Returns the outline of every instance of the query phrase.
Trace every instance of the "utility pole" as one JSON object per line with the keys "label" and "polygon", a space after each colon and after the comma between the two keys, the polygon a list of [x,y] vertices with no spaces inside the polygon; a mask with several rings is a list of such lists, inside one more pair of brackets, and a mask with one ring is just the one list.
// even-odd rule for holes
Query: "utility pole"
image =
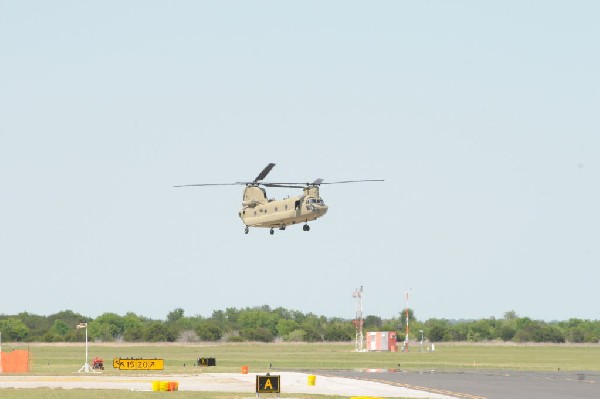
{"label": "utility pole", "polygon": [[87,373],[91,372],[95,373],[96,371],[91,368],[88,362],[88,343],[87,324],[89,323],[81,323],[76,326],[77,329],[85,328],[85,356],[86,360],[85,363],[78,372],[79,373],[83,372]]}

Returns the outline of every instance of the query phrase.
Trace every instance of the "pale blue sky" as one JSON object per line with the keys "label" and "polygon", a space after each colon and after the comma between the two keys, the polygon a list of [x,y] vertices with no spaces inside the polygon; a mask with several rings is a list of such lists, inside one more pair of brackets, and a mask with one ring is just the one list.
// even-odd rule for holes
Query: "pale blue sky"
{"label": "pale blue sky", "polygon": [[[364,285],[364,313],[393,318],[404,308],[403,290],[411,290],[411,305],[418,319],[500,317],[510,309],[523,316],[549,320],[573,317],[598,319],[600,192],[600,4],[594,1],[442,1],[388,2],[12,1],[0,0],[0,301],[0,313],[51,314],[67,308],[91,316],[129,311],[161,319],[172,309],[182,306],[188,315],[211,315],[212,310],[268,304],[329,316],[354,317],[353,289]],[[254,229],[246,236],[238,216],[242,187],[174,189],[175,184],[252,180],[268,162],[278,163],[268,178],[275,180],[387,179],[385,183],[323,187],[321,193],[331,210],[306,233],[299,226],[270,236],[268,230]],[[283,197],[296,191],[269,189],[269,197]]]}

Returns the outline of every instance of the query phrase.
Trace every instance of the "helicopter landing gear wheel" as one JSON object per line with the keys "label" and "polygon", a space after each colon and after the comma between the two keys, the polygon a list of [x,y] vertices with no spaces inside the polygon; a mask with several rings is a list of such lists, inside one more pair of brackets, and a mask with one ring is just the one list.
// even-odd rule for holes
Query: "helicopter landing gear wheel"
{"label": "helicopter landing gear wheel", "polygon": [[307,224],[306,223],[303,227],[303,231],[310,231],[310,226]]}
{"label": "helicopter landing gear wheel", "polygon": [[270,230],[270,235],[273,235],[274,234],[274,230],[272,227]]}
{"label": "helicopter landing gear wheel", "polygon": [[249,232],[249,230],[248,226],[246,226],[244,232],[246,234],[250,233]]}

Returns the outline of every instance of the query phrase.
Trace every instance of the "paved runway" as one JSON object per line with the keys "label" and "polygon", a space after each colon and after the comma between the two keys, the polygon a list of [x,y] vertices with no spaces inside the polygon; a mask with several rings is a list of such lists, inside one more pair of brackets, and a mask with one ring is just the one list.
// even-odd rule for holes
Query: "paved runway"
{"label": "paved runway", "polygon": [[477,399],[481,398],[492,399],[528,399],[532,398],[559,399],[569,398],[596,399],[600,398],[600,372],[530,372],[506,370],[497,371],[455,371],[441,372],[437,371],[417,372],[385,372],[377,373],[341,371],[327,374],[384,382],[405,387],[416,387],[434,392],[439,392],[455,397]]}
{"label": "paved runway", "polygon": [[[272,375],[280,375],[282,398],[287,393],[308,393],[350,396],[394,397],[444,399],[458,398],[469,399],[528,399],[532,398],[559,399],[569,398],[596,399],[600,398],[600,372],[525,372],[504,370],[506,371],[464,371],[388,372],[330,371],[316,372],[316,386],[308,386],[308,373],[294,372],[273,372]],[[119,389],[149,391],[152,387],[152,381],[178,381],[180,391],[207,391],[248,393],[250,398],[255,394],[255,374],[219,373],[203,373],[196,375],[117,376],[75,374],[66,376],[14,375],[6,374],[0,375],[0,388],[30,388],[45,387],[69,389]]]}
{"label": "paved runway", "polygon": [[[89,375],[77,374],[66,376],[22,376],[0,375],[0,388],[35,388],[44,387],[70,389],[120,389],[144,391],[152,390],[152,381],[178,381],[180,391],[202,391],[225,392],[248,393],[248,397],[255,397],[256,387],[256,374],[212,373],[203,373],[196,375],[121,376],[107,376],[100,374]],[[355,396],[387,397],[392,398],[397,397],[421,399],[454,399],[449,396],[395,385],[338,376],[327,376],[317,375],[315,386],[308,386],[308,373],[286,372],[277,373],[273,372],[272,375],[280,375],[281,397],[285,397],[285,393],[297,393],[338,395],[350,397]]]}

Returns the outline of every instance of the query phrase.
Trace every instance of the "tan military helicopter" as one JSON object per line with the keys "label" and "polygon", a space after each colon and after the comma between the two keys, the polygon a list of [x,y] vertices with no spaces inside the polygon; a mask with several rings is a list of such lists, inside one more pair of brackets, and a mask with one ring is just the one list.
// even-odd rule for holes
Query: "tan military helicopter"
{"label": "tan military helicopter", "polygon": [[[309,183],[287,182],[275,183],[262,181],[274,167],[275,163],[269,163],[255,179],[251,182],[219,183],[210,183],[179,185],[174,187],[208,186],[245,185],[242,206],[239,215],[245,225],[245,234],[249,233],[249,227],[257,227],[270,228],[270,234],[274,235],[274,229],[284,230],[288,226],[303,223],[303,231],[310,231],[309,222],[324,216],[328,209],[319,193],[319,186],[323,184],[339,184],[361,182],[379,182],[384,180],[354,180],[331,182],[324,182],[322,178]],[[291,188],[303,188],[303,195],[285,198],[280,200],[268,199],[265,189],[261,186],[268,187]]]}

